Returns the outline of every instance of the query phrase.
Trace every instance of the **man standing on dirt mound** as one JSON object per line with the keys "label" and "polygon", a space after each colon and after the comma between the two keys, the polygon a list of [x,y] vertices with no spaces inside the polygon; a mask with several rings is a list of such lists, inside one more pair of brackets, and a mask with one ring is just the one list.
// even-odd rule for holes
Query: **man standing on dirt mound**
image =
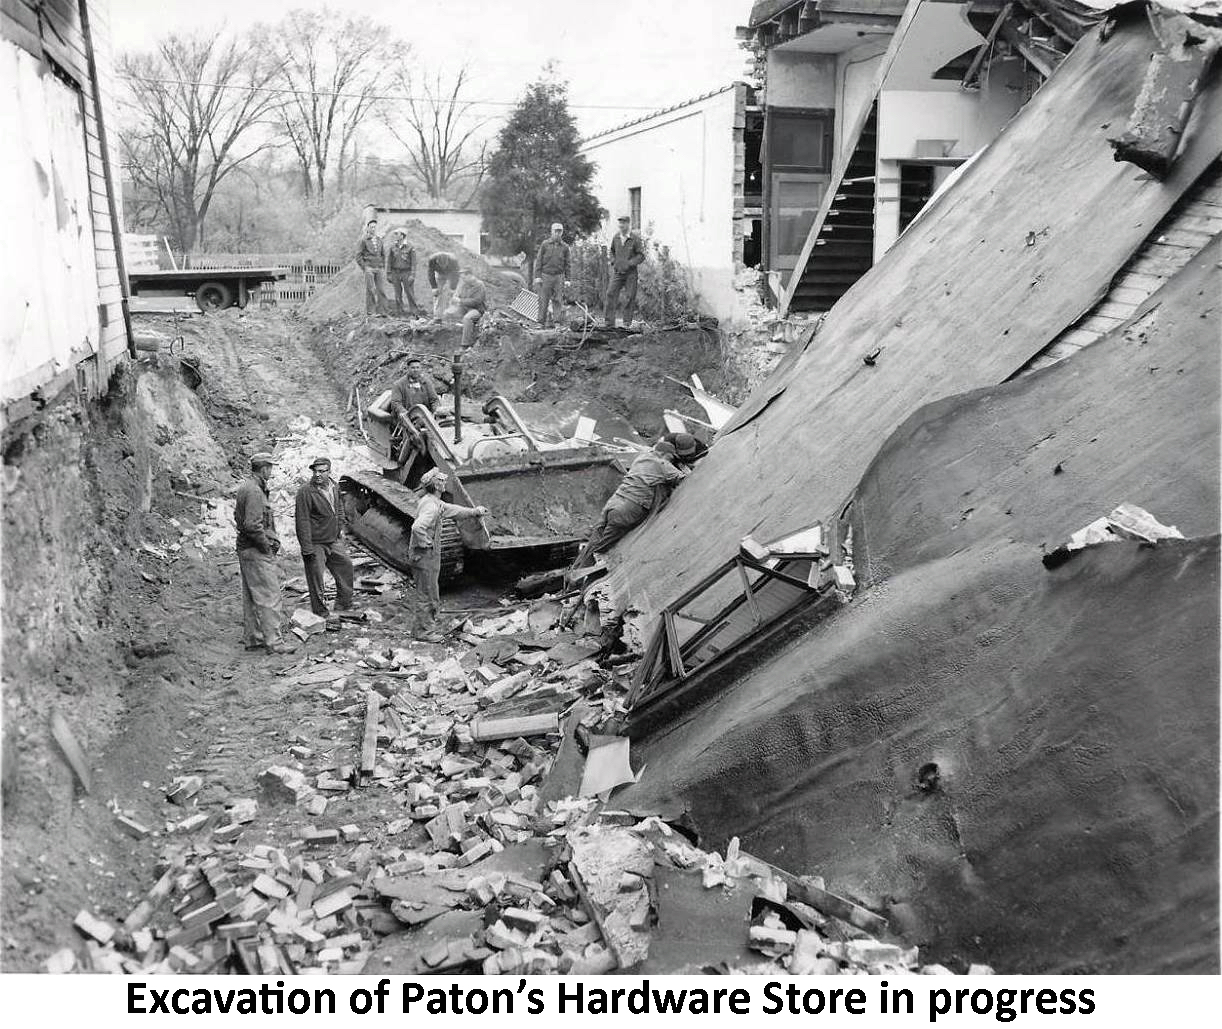
{"label": "man standing on dirt mound", "polygon": [[385,266],[386,279],[392,288],[396,313],[401,316],[405,314],[403,301],[405,295],[409,311],[414,316],[421,316],[424,312],[417,302],[414,295],[415,263],[415,250],[406,240],[406,231],[400,227],[392,232],[392,241],[386,249]]}
{"label": "man standing on dirt mound", "polygon": [[445,502],[441,498],[448,481],[444,473],[434,468],[425,473],[419,483],[424,492],[418,504],[411,531],[408,563],[412,570],[414,579],[413,593],[410,599],[413,635],[426,642],[440,642],[442,638],[436,631],[436,621],[440,611],[439,582],[442,554],[442,519],[446,517],[482,517],[488,514],[488,508],[481,506],[472,508]]}
{"label": "man standing on dirt mound", "polygon": [[281,585],[275,559],[280,547],[267,486],[275,463],[271,453],[259,452],[251,457],[252,475],[238,489],[235,505],[235,521],[237,532],[237,550],[243,598],[244,642],[247,651],[265,648],[270,654],[291,653],[294,648],[281,642]]}
{"label": "man standing on dirt mound", "polygon": [[366,223],[365,232],[358,241],[356,252],[356,260],[364,275],[366,290],[366,315],[384,314],[386,309],[385,278],[384,268],[385,258],[383,239],[377,233],[377,220],[373,219]]}
{"label": "man standing on dirt mound", "polygon": [[624,326],[630,327],[634,318],[639,266],[645,259],[644,247],[638,235],[630,230],[631,218],[627,215],[621,215],[618,220],[619,230],[612,240],[610,246],[610,281],[606,296],[604,316],[606,325],[612,328],[616,326],[620,292],[624,291],[626,295],[624,315]]}
{"label": "man standing on dirt mound", "polygon": [[554,307],[555,315],[554,324],[563,328],[566,323],[564,308],[564,290],[570,286],[570,248],[563,240],[563,223],[556,222],[551,225],[551,235],[541,243],[536,254],[535,269],[535,285],[539,295],[539,318],[541,326],[546,328],[553,323],[549,309]]}
{"label": "man standing on dirt mound", "polygon": [[341,536],[342,512],[337,484],[330,477],[331,461],[321,456],[311,464],[312,479],[298,489],[295,507],[295,526],[303,560],[312,613],[325,618],[331,617],[324,599],[324,569],[331,571],[336,587],[336,611],[351,610],[353,591],[353,565]]}

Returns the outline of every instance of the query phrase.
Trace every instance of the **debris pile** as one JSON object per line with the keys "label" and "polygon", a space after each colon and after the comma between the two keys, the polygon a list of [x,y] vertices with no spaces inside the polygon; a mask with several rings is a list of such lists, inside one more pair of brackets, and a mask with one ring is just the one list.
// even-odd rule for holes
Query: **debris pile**
{"label": "debris pile", "polygon": [[364,623],[356,638],[310,635],[315,651],[285,671],[286,691],[310,697],[328,726],[314,736],[292,731],[285,752],[251,778],[248,797],[216,796],[200,774],[173,775],[164,786],[167,818],[153,829],[116,807],[116,815],[133,837],[164,839],[160,878],[119,925],[83,910],[75,920],[86,950],[62,949],[45,964],[49,971],[249,973],[362,972],[602,973],[661,960],[651,941],[680,919],[669,907],[686,888],[734,907],[728,931],[709,934],[694,969],[710,963],[822,974],[915,969],[917,950],[886,941],[886,919],[823,890],[821,881],[793,877],[730,847],[725,855],[706,852],[657,817],[607,809],[612,788],[632,778],[627,739],[616,734],[631,667],[604,659],[598,624],[579,604],[548,596],[489,617],[459,620],[451,630],[460,644],[445,652],[396,644],[392,628]]}

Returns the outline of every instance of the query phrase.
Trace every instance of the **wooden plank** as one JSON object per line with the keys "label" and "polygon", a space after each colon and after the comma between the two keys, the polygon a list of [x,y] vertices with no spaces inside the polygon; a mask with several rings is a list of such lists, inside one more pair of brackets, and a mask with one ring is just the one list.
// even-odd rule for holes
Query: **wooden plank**
{"label": "wooden plank", "polygon": [[[63,754],[82,789],[88,794],[92,788],[92,776],[88,761],[66,720],[58,710],[54,709],[51,714],[50,725],[51,734]],[[73,378],[76,373],[72,371]]]}
{"label": "wooden plank", "polygon": [[1211,237],[1222,230],[1222,210],[1216,215],[1212,215],[1207,212],[1198,215],[1186,210],[1186,213],[1175,219],[1174,229],[1204,234]]}
{"label": "wooden plank", "polygon": [[1118,288],[1139,290],[1148,296],[1161,286],[1166,280],[1166,276],[1145,274],[1135,271],[1125,272],[1117,281]]}
{"label": "wooden plank", "polygon": [[666,639],[671,665],[672,674],[680,680],[686,677],[687,671],[683,662],[682,652],[674,622],[672,613],[668,610],[663,612],[663,617]]}
{"label": "wooden plank", "polygon": [[781,317],[785,316],[808,263],[814,246],[830,210],[874,104],[921,4],[921,0],[908,0],[902,17],[875,72],[860,109],[855,115],[849,131],[845,136],[819,207],[778,306],[778,312]]}
{"label": "wooden plank", "polygon": [[41,61],[43,50],[41,40],[36,32],[12,18],[6,9],[0,17],[0,34],[14,44],[35,58]]}
{"label": "wooden plank", "polygon": [[366,694],[366,710],[364,734],[359,768],[362,778],[372,776],[376,764],[378,727],[381,703],[381,695],[376,691],[371,689]]}
{"label": "wooden plank", "polygon": [[1179,228],[1178,225],[1163,234],[1158,238],[1158,245],[1172,247],[1189,249],[1195,252],[1204,248],[1212,238],[1212,234]]}
{"label": "wooden plank", "polygon": [[1113,302],[1110,297],[1099,305],[1091,314],[1091,319],[1104,318],[1112,318],[1120,320],[1127,320],[1137,308],[1138,303]]}
{"label": "wooden plank", "polygon": [[739,576],[742,585],[747,606],[755,625],[758,627],[763,621],[758,602],[744,566],[742,562],[736,562]]}

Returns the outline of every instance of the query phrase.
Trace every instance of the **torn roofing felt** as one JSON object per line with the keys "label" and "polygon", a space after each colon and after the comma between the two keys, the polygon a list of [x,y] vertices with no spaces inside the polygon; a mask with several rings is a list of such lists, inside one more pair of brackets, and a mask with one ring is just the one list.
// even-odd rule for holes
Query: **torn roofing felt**
{"label": "torn roofing felt", "polygon": [[[761,659],[705,703],[679,716],[633,749],[647,773],[616,800],[630,810],[686,813],[705,847],[738,835],[745,849],[794,871],[814,867],[844,891],[893,901],[886,912],[910,942],[931,945],[941,960],[969,948],[1004,971],[1217,971],[1218,962],[1218,696],[1219,514],[1220,238],[1180,271],[1125,324],[1069,359],[1028,376],[923,406],[885,440],[853,493],[860,589],[849,605]],[[1041,555],[1123,501],[1138,504],[1193,538],[1156,543],[1118,542],[1087,548],[1052,572]],[[920,770],[938,768],[937,789],[920,788]]]}
{"label": "torn roofing felt", "polygon": [[[1158,222],[1222,151],[1222,92],[1215,74],[1200,95],[1176,162],[1163,182],[1114,157],[1108,139],[1129,115],[1156,43],[1148,18],[1129,15],[1108,34],[1093,29],[1002,133],[833,309],[783,381],[772,380],[762,389],[776,397],[757,416],[725,434],[649,526],[627,537],[612,553],[613,570],[601,589],[614,608],[655,612],[733,553],[744,534],[775,537],[832,514],[847,497],[881,443],[912,411],[933,400],[1006,380],[1085,312]],[[881,352],[872,367],[861,359],[876,348]]]}

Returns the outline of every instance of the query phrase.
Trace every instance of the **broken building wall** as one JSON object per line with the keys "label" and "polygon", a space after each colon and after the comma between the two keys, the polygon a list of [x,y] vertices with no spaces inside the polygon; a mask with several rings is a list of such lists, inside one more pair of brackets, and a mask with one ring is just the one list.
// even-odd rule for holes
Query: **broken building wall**
{"label": "broken building wall", "polygon": [[[648,775],[620,801],[635,810],[685,811],[707,847],[740,835],[744,848],[796,871],[817,867],[839,886],[887,911],[896,929],[944,959],[976,951],[1003,971],[1218,971],[1219,382],[1222,311],[1216,280],[1222,244],[1216,242],[1154,296],[1128,325],[1041,373],[924,406],[891,434],[851,496],[860,588],[850,605],[758,665],[702,707],[674,720],[635,750]],[[1074,531],[1125,501],[1147,506],[1190,538],[1149,545],[1130,540],[1093,547],[1051,570],[1040,559]]]}

